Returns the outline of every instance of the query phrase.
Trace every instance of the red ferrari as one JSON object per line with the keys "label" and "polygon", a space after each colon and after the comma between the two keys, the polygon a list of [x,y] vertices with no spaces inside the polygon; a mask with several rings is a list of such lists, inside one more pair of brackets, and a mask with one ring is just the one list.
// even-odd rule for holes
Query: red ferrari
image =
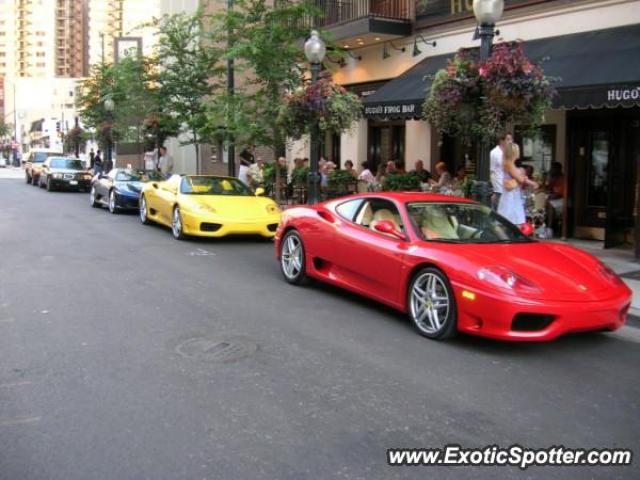
{"label": "red ferrari", "polygon": [[291,284],[301,284],[309,277],[353,291],[407,313],[420,334],[433,339],[449,338],[459,331],[498,339],[540,341],[553,339],[565,333],[592,330],[616,330],[624,324],[631,301],[631,291],[615,273],[594,257],[581,250],[559,243],[536,241],[526,236],[515,226],[483,205],[462,198],[420,193],[373,193],[347,197],[315,205],[292,208],[284,213],[276,235],[276,251],[284,278]]}

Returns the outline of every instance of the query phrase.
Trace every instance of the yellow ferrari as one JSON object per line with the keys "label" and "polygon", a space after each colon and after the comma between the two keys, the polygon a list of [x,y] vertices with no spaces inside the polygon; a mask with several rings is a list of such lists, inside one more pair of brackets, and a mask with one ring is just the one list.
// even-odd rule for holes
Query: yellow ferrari
{"label": "yellow ferrari", "polygon": [[165,181],[147,183],[142,190],[139,205],[139,216],[143,224],[154,222],[170,227],[175,238],[180,240],[188,236],[213,237],[221,237],[232,234],[258,235],[268,238],[274,237],[280,219],[280,210],[273,200],[260,196],[263,192],[259,189],[254,195],[247,186],[236,178],[212,176],[174,175]]}

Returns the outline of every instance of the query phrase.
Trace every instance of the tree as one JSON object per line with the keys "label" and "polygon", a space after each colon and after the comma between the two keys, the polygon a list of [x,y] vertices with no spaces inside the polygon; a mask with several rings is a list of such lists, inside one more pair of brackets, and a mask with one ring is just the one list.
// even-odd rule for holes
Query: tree
{"label": "tree", "polygon": [[0,120],[0,139],[3,139],[10,136],[12,132],[12,127],[11,125],[6,123],[1,119]]}
{"label": "tree", "polygon": [[237,72],[244,79],[232,96],[225,94],[219,95],[210,102],[207,126],[212,134],[233,136],[237,143],[257,144],[270,147],[276,156],[284,153],[286,133],[277,121],[282,111],[285,93],[293,91],[303,84],[306,61],[300,41],[308,34],[307,20],[315,13],[315,9],[308,2],[295,2],[291,0],[281,0],[275,3],[265,0],[239,0],[234,3],[234,9],[214,15],[210,20],[211,42],[217,45],[228,45],[224,58],[234,58]]}
{"label": "tree", "polygon": [[181,133],[189,134],[190,139],[181,143],[186,145],[193,144],[195,148],[197,161],[199,162],[200,144],[206,134],[207,112],[206,101],[213,96],[220,86],[219,78],[223,70],[220,64],[222,51],[213,45],[208,45],[203,35],[203,12],[199,11],[194,15],[180,14],[163,17],[153,22],[158,29],[157,59],[161,67],[157,76],[159,100],[162,107],[176,123]]}
{"label": "tree", "polygon": [[[162,104],[158,80],[158,69],[156,60],[148,57],[126,57],[116,64],[101,64],[94,67],[89,78],[83,82],[77,105],[84,124],[95,131],[99,143],[103,149],[110,140],[114,141],[119,140],[137,143],[142,145],[150,133],[158,141],[177,133],[176,123]],[[113,112],[106,111],[105,102],[108,98],[114,102]]]}

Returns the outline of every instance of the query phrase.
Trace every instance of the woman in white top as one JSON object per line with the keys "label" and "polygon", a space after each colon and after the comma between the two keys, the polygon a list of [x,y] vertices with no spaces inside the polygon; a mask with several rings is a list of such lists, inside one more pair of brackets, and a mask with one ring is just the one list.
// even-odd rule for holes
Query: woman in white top
{"label": "woman in white top", "polygon": [[376,179],[375,175],[371,171],[369,162],[365,161],[361,165],[363,169],[361,173],[359,174],[358,179],[363,181],[367,183],[367,185],[371,185],[376,183]]}
{"label": "woman in white top", "polygon": [[503,167],[504,171],[503,184],[503,192],[500,198],[497,211],[502,216],[514,224],[520,226],[526,222],[524,206],[522,199],[522,187],[530,186],[534,189],[538,188],[537,183],[529,180],[522,170],[515,165],[515,161],[518,159],[520,154],[518,145],[510,143],[504,147]]}

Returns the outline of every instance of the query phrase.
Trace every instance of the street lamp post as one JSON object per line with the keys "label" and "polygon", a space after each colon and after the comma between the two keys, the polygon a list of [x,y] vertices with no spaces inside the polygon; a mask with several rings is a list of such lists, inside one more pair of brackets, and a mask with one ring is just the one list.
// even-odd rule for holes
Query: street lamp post
{"label": "street lamp post", "polygon": [[[495,32],[495,25],[501,18],[504,8],[504,0],[473,0],[473,6],[474,14],[478,22],[478,32],[481,40],[480,55],[481,60],[487,59],[491,54],[492,43]],[[486,205],[490,205],[491,201],[492,189],[490,181],[490,162],[488,146],[483,139],[480,146],[480,152],[477,170],[478,174],[478,179],[473,186],[473,192],[475,199]]]}
{"label": "street lamp post", "polygon": [[[311,128],[310,137],[310,150],[311,171],[309,177],[309,190],[308,203],[315,204],[319,202],[320,186],[319,162],[320,152],[320,136],[318,120],[314,118]],[[312,86],[317,83],[326,51],[326,46],[316,30],[312,30],[310,38],[305,42],[304,47],[305,54],[310,63],[312,78]]]}
{"label": "street lamp post", "polygon": [[115,103],[112,98],[107,98],[104,102],[104,107],[107,114],[107,120],[109,124],[109,132],[107,140],[107,149],[106,164],[112,168],[113,168],[112,157],[112,152],[113,144],[112,140],[113,118],[113,113],[115,109]]}

